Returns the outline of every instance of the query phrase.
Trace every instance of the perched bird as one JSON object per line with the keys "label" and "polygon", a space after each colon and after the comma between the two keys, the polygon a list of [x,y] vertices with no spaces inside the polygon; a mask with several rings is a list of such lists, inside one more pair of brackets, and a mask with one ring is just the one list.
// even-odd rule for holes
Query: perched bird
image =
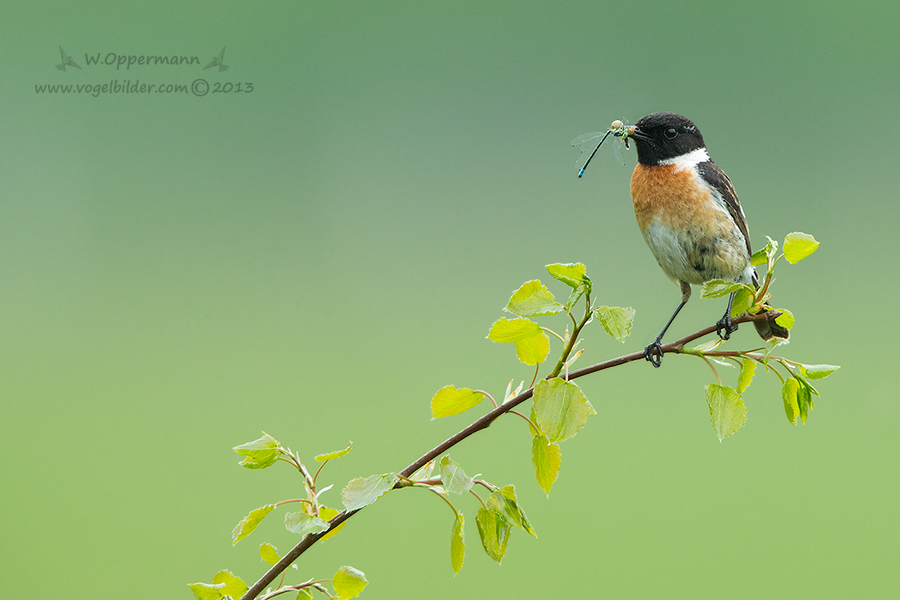
{"label": "perched bird", "polygon": [[[660,365],[662,356],[661,343],[664,334],[691,295],[691,285],[699,285],[711,280],[720,279],[759,286],[758,274],[750,263],[751,251],[747,222],[731,181],[725,173],[710,157],[700,131],[689,119],[674,113],[661,112],[644,116],[632,126],[621,129],[627,139],[634,140],[639,160],[631,179],[631,191],[636,219],[646,242],[666,275],[681,286],[681,302],[657,338],[644,349],[644,357],[656,367]],[[753,322],[762,339],[788,338],[789,332],[771,319]],[[738,328],[731,321],[732,293],[724,316],[717,323],[717,332],[723,340]]]}

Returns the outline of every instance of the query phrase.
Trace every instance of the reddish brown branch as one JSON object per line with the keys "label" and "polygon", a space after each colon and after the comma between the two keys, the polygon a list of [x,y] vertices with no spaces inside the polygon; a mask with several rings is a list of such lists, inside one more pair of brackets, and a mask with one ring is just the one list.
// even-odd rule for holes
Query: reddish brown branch
{"label": "reddish brown branch", "polygon": [[[464,429],[447,439],[417,459],[398,474],[403,478],[407,478],[429,462],[477,432],[488,428],[496,419],[532,397],[534,388],[530,388],[509,401],[495,408],[478,419]],[[362,509],[351,511],[342,511],[330,520],[328,529],[318,533],[307,535],[278,562],[274,565],[242,596],[241,600],[253,600],[300,556],[324,536]],[[569,372],[568,380],[576,379],[600,371],[615,367],[644,358],[643,350]],[[662,346],[662,353],[681,353],[685,345],[695,340],[715,332],[716,326],[710,326],[676,341]],[[745,314],[733,320],[734,325],[758,320],[772,319],[781,313],[774,311],[754,315]],[[578,327],[571,338],[570,347],[580,331]],[[402,487],[403,483],[398,483],[396,487]]]}

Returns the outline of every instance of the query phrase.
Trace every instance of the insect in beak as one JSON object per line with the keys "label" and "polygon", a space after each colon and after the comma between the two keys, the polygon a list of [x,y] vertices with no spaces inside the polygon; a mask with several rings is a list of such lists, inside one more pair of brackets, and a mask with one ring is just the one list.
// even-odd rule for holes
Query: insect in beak
{"label": "insect in beak", "polygon": [[[597,145],[591,153],[578,173],[578,177],[581,178],[592,159],[606,139],[610,136],[621,138],[626,148],[630,150],[629,139],[635,132],[635,127],[626,125],[623,121],[617,119],[612,122],[610,127],[602,137]],[[619,149],[617,145],[616,149],[616,156],[620,163],[624,165],[624,159],[620,157]],[[580,136],[572,142],[580,142],[579,138],[583,138],[585,136]],[[590,137],[589,139],[585,141],[590,141]]]}

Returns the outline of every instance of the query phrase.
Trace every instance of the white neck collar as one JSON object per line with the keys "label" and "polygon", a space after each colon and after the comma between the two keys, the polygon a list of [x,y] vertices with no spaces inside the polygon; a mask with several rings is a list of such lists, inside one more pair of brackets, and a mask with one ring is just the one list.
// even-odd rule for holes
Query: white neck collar
{"label": "white neck collar", "polygon": [[703,147],[673,158],[664,160],[659,163],[661,165],[674,165],[676,171],[692,168],[698,164],[710,160],[709,155],[705,147]]}

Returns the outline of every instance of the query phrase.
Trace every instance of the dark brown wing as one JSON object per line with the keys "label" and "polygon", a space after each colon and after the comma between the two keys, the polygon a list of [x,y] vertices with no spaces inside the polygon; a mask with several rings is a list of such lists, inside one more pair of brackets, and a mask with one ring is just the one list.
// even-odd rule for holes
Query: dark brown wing
{"label": "dark brown wing", "polygon": [[697,168],[700,175],[712,188],[719,192],[732,218],[745,240],[748,255],[752,255],[748,227],[744,214],[731,181],[725,172],[711,160],[697,164]]}

